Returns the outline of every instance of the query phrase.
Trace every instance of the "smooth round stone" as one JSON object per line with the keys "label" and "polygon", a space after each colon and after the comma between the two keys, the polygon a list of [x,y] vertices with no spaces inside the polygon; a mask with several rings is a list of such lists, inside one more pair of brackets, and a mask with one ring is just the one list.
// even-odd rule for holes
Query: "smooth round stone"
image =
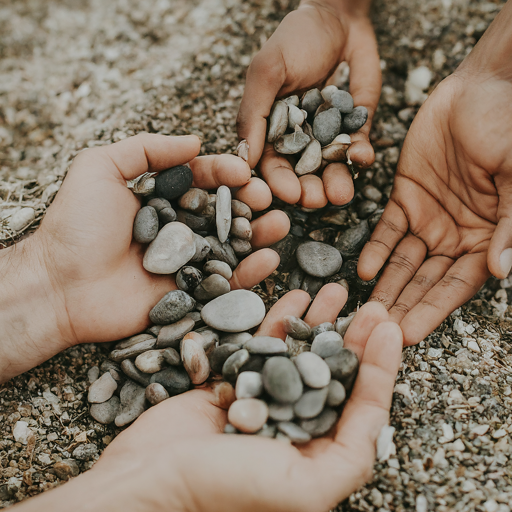
{"label": "smooth round stone", "polygon": [[246,372],[240,373],[237,379],[235,389],[236,397],[237,399],[252,398],[258,397],[263,391],[263,386],[261,374],[257,372],[248,371]]}
{"label": "smooth round stone", "polygon": [[[154,336],[146,333],[142,333],[144,334],[139,334],[125,339],[119,342],[115,346],[114,351],[127,349],[147,340],[154,340]],[[107,361],[103,362],[107,364]]]}
{"label": "smooth round stone", "polygon": [[343,385],[339,381],[332,379],[329,384],[326,404],[331,407],[336,407],[342,404],[346,398],[346,391]]}
{"label": "smooth round stone", "polygon": [[99,373],[100,371],[98,366],[94,366],[88,370],[87,375],[89,383],[90,384],[91,384],[96,381],[99,377]]}
{"label": "smooth round stone", "polygon": [[255,354],[250,354],[249,359],[240,369],[239,373],[247,371],[253,371],[261,373],[264,364],[266,360],[264,356]]}
{"label": "smooth round stone", "polygon": [[306,274],[302,282],[300,289],[307,292],[313,299],[322,287],[324,283],[324,279],[312,276]]}
{"label": "smooth round stone", "polygon": [[147,271],[158,274],[168,274],[176,272],[190,260],[195,254],[195,244],[192,230],[180,222],[173,222],[166,225],[161,229],[156,237],[150,244],[147,249],[143,259],[143,266]]}
{"label": "smooth round stone", "polygon": [[162,210],[167,208],[171,208],[172,210],[172,206],[170,202],[163,198],[154,198],[149,201],[148,201],[147,205],[153,207],[156,211],[158,213]]}
{"label": "smooth round stone", "polygon": [[311,348],[311,352],[325,359],[326,358],[340,353],[343,346],[343,339],[341,335],[334,331],[326,331],[316,336],[312,343]]}
{"label": "smooth round stone", "polygon": [[207,355],[218,345],[219,339],[219,334],[214,330],[206,327],[202,327],[202,328],[192,333],[190,333],[185,337],[191,337],[200,343]]}
{"label": "smooth round stone", "polygon": [[148,385],[145,390],[145,395],[147,399],[152,405],[156,405],[170,397],[166,389],[160,384],[155,382]]}
{"label": "smooth round stone", "polygon": [[304,419],[314,418],[320,414],[326,402],[328,394],[328,387],[320,389],[315,389],[306,391],[294,405],[294,412],[297,417]]}
{"label": "smooth round stone", "polygon": [[174,323],[182,319],[188,313],[193,310],[196,305],[195,300],[188,294],[180,290],[173,290],[165,295],[151,310],[149,314],[150,320],[155,324],[160,324],[164,325]]}
{"label": "smooth round stone", "polygon": [[181,356],[184,367],[194,385],[199,385],[206,381],[210,373],[210,363],[203,347],[193,339],[185,337],[182,342],[181,347]]}
{"label": "smooth round stone", "polygon": [[217,189],[216,214],[216,219],[217,235],[220,242],[225,243],[228,237],[231,225],[231,191],[227,186],[223,185]]}
{"label": "smooth round stone", "polygon": [[354,313],[350,313],[347,317],[338,317],[335,322],[334,327],[335,325],[335,331],[342,336],[344,336],[350,325],[356,315],[355,311]]}
{"label": "smooth round stone", "polygon": [[192,266],[184,266],[177,272],[176,277],[176,284],[180,290],[184,291],[188,293],[192,293],[203,280],[203,276],[202,272],[198,269]]}
{"label": "smooth round stone", "polygon": [[180,207],[191,212],[196,214],[200,214],[205,209],[208,204],[208,194],[206,190],[195,188],[191,188],[180,197],[178,203]]}
{"label": "smooth round stone", "polygon": [[279,422],[277,425],[277,429],[284,434],[290,439],[292,443],[299,444],[305,444],[311,440],[311,435],[300,427],[300,426],[292,422]]}
{"label": "smooth round stone", "polygon": [[205,278],[194,291],[194,297],[200,301],[207,301],[228,293],[231,290],[229,282],[222,276],[218,274],[213,274]]}
{"label": "smooth round stone", "polygon": [[233,249],[229,243],[221,243],[217,238],[212,236],[209,236],[205,238],[210,245],[211,249],[210,253],[207,257],[209,260],[213,259],[222,261],[226,263],[233,269],[237,268],[238,263],[238,259]]}
{"label": "smooth round stone", "polygon": [[181,364],[181,358],[179,352],[174,348],[168,347],[170,348],[166,348],[163,352],[163,355],[166,362],[167,363],[172,366],[180,366]]}
{"label": "smooth round stone", "polygon": [[261,323],[264,318],[266,313],[264,304],[261,298],[253,292],[245,290],[235,290],[221,296],[213,300],[203,307],[201,312],[201,316],[204,322],[209,326],[224,332],[242,332],[257,326]]}
{"label": "smooth round stone", "polygon": [[372,185],[366,185],[361,191],[364,197],[369,200],[378,203],[381,201],[382,197],[382,192]]}
{"label": "smooth round stone", "polygon": [[214,348],[209,357],[210,365],[212,370],[217,373],[222,373],[223,366],[227,359],[233,354],[241,349],[241,344],[227,344]]}
{"label": "smooth round stone", "polygon": [[311,352],[303,352],[297,356],[294,360],[296,366],[304,383],[308,386],[316,389],[326,387],[329,383],[331,378],[331,374],[328,364],[319,356]]}
{"label": "smooth round stone", "polygon": [[269,405],[269,418],[275,421],[291,421],[294,416],[294,412],[293,405],[289,404],[283,404],[275,402],[271,402]]}
{"label": "smooth round stone", "polygon": [[252,247],[249,241],[235,238],[230,239],[230,245],[231,245],[235,253],[238,257],[242,258],[246,256],[252,252]]}
{"label": "smooth round stone", "polygon": [[188,211],[179,209],[177,211],[177,220],[181,223],[185,224],[192,230],[197,233],[203,234],[210,229],[211,225],[211,219],[207,217],[195,215]]}
{"label": "smooth round stone", "polygon": [[307,146],[310,141],[310,137],[303,132],[299,128],[299,130],[294,132],[294,133],[283,135],[276,140],[274,144],[274,148],[278,153],[287,155],[296,154],[303,150]]}
{"label": "smooth round stone", "polygon": [[301,319],[297,317],[289,315],[286,315],[283,319],[283,326],[286,333],[290,336],[295,339],[302,340],[306,340],[310,338],[311,334],[311,329],[309,325]]}
{"label": "smooth round stone", "polygon": [[322,163],[322,152],[321,145],[316,139],[312,138],[309,143],[308,143],[295,167],[295,172],[298,176],[302,176],[310,173],[315,172],[319,169]]}
{"label": "smooth round stone", "polygon": [[206,257],[209,253],[211,249],[210,245],[206,239],[198,234],[194,233],[194,241],[196,250],[194,255],[190,261],[193,262],[202,262]]}
{"label": "smooth round stone", "polygon": [[247,399],[236,400],[229,409],[228,414],[228,421],[236,428],[240,431],[246,433],[254,433],[260,430],[266,422],[268,418],[268,409],[267,405],[264,401],[253,398],[245,398]]}
{"label": "smooth round stone", "polygon": [[313,241],[302,244],[297,248],[296,255],[298,263],[303,270],[310,275],[322,278],[328,277],[338,272],[342,264],[342,258],[338,250],[327,244]]}
{"label": "smooth round stone", "polygon": [[301,105],[302,109],[306,110],[308,114],[308,119],[313,117],[316,111],[320,105],[324,103],[324,99],[318,88],[310,90],[306,92],[302,98]]}
{"label": "smooth round stone", "polygon": [[105,402],[110,399],[113,395],[117,388],[117,383],[109,372],[105,373],[94,382],[91,385],[88,392],[88,403],[101,403]]}
{"label": "smooth round stone", "polygon": [[278,402],[283,403],[294,403],[299,399],[303,391],[303,384],[298,370],[292,361],[284,357],[276,356],[270,358],[265,362],[262,373],[264,387],[268,394]]}
{"label": "smooth round stone", "polygon": [[131,381],[127,381],[121,390],[120,395],[121,409],[118,415],[116,416],[115,421],[116,426],[120,427],[132,422],[140,416],[145,411],[145,390],[146,389]]}
{"label": "smooth round stone", "polygon": [[117,396],[113,396],[105,402],[92,404],[90,408],[90,413],[93,418],[100,423],[105,425],[114,422],[114,421],[120,410],[120,401]]}
{"label": "smooth round stone", "polygon": [[238,333],[226,334],[220,337],[220,345],[229,344],[238,344],[242,345],[248,341],[252,338],[251,334],[247,332],[242,332]]}
{"label": "smooth round stone", "polygon": [[245,343],[244,347],[249,353],[254,354],[272,355],[286,353],[288,349],[286,343],[282,340],[280,338],[268,336],[255,336]]}
{"label": "smooth round stone", "polygon": [[330,102],[332,94],[340,89],[335,85],[327,85],[321,90],[321,94],[325,101]]}
{"label": "smooth round stone", "polygon": [[165,360],[163,354],[163,350],[149,350],[139,355],[135,360],[135,365],[141,372],[151,374],[156,373],[162,370],[164,366]]}
{"label": "smooth round stone", "polygon": [[328,331],[334,331],[334,326],[332,323],[328,322],[324,322],[324,323],[318,325],[312,328],[312,339],[316,338],[320,333]]}
{"label": "smooth round stone", "polygon": [[237,217],[232,219],[230,231],[230,236],[243,240],[250,241],[252,238],[252,230],[250,222],[246,218],[242,217]]}
{"label": "smooth round stone", "polygon": [[[250,356],[248,351],[244,349],[240,349],[227,358],[222,368],[222,374],[225,380],[231,383],[235,383],[239,373],[244,364],[248,361]],[[226,347],[230,345],[225,345],[222,347]]]}
{"label": "smooth round stone", "polygon": [[192,184],[193,176],[191,169],[184,165],[180,165],[168,169],[159,173],[155,178],[155,195],[170,201],[174,200],[189,190]]}
{"label": "smooth round stone", "polygon": [[153,241],[158,234],[159,224],[158,216],[156,210],[150,206],[145,206],[138,211],[134,221],[133,234],[134,240],[139,243],[147,244]]}
{"label": "smooth round stone", "polygon": [[352,96],[347,91],[339,90],[331,92],[333,93],[330,96],[330,104],[334,107],[338,109],[342,114],[350,114],[353,110],[354,106],[354,102]]}
{"label": "smooth round stone", "polygon": [[354,108],[352,112],[344,116],[342,125],[344,133],[351,133],[355,132],[361,128],[366,122],[368,118],[368,112],[365,106],[359,106]]}
{"label": "smooth round stone", "polygon": [[222,261],[214,260],[210,260],[203,266],[203,271],[208,274],[218,274],[222,276],[228,281],[232,278],[233,273],[229,265]]}
{"label": "smooth round stone", "polygon": [[195,328],[200,328],[204,327],[204,323],[201,318],[200,311],[192,311],[185,316],[193,320],[195,324]]}
{"label": "smooth round stone", "polygon": [[147,386],[150,382],[151,375],[141,372],[135,365],[133,361],[129,359],[125,359],[121,364],[121,368],[124,374],[136,382],[140,383],[144,386]]}
{"label": "smooth round stone", "polygon": [[250,221],[252,220],[252,211],[249,206],[245,203],[236,199],[232,199],[231,203],[232,215],[234,217],[243,217]]}
{"label": "smooth round stone", "polygon": [[226,434],[237,434],[238,432],[238,430],[232,425],[228,423],[227,423],[224,428],[223,432]]}
{"label": "smooth round stone", "polygon": [[171,222],[175,222],[177,218],[177,214],[175,210],[171,207],[172,208],[165,208],[159,211],[158,213],[158,217],[160,222],[160,226],[164,227],[163,226]]}
{"label": "smooth round stone", "polygon": [[308,433],[314,438],[320,437],[328,433],[331,429],[336,423],[338,419],[337,413],[332,409],[328,407],[325,407],[321,414],[315,418],[302,420],[300,423],[300,427]]}
{"label": "smooth round stone", "polygon": [[315,137],[321,144],[323,146],[330,144],[340,132],[341,122],[342,121],[340,111],[336,108],[331,108],[322,112],[315,116],[313,123],[313,132]]}
{"label": "smooth round stone", "polygon": [[355,226],[344,231],[336,243],[335,246],[344,259],[350,259],[358,257],[364,246],[369,240],[371,235],[368,223],[367,221],[363,221]]}
{"label": "smooth round stone", "polygon": [[177,322],[172,324],[163,326],[159,331],[156,344],[156,348],[164,348],[171,347],[175,349],[179,348],[179,343],[182,338],[195,327],[195,323],[193,319],[187,315]]}
{"label": "smooth round stone", "polygon": [[300,106],[299,105],[299,97],[296,95],[292,95],[292,96],[285,98],[281,101],[285,102],[288,106],[292,105],[296,107]]}
{"label": "smooth round stone", "polygon": [[359,366],[359,361],[356,354],[348,349],[344,348],[337,354],[325,359],[325,363],[329,366],[331,373],[333,379],[338,380],[343,384],[346,389],[350,389],[357,374]]}
{"label": "smooth round stone", "polygon": [[166,389],[170,396],[174,396],[185,392],[190,389],[191,385],[190,377],[184,368],[180,366],[172,366],[152,375],[150,382],[152,383],[156,382],[160,384]]}

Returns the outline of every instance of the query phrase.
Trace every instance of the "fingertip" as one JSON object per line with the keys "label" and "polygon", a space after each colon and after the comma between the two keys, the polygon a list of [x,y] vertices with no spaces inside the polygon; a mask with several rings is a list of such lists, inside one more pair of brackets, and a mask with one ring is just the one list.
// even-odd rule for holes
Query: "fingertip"
{"label": "fingertip", "polygon": [[340,206],[348,203],[354,198],[354,186],[352,176],[347,166],[341,163],[330,163],[325,169],[322,175],[322,180],[324,184],[325,193],[331,204]]}
{"label": "fingertip", "polygon": [[402,330],[399,325],[395,322],[389,321],[379,323],[376,327],[375,325],[372,335],[375,333],[383,342],[392,346],[393,349],[398,345],[401,351],[403,344],[403,334]]}
{"label": "fingertip", "polygon": [[357,140],[353,142],[348,151],[351,161],[359,166],[359,167],[366,168],[373,164],[375,160],[375,155],[374,150],[372,146],[369,141],[365,137],[365,140]]}
{"label": "fingertip", "polygon": [[321,178],[315,175],[309,175],[301,176],[299,180],[301,187],[301,191],[300,204],[306,208],[317,209],[325,207],[327,205],[328,201]]}
{"label": "fingertip", "polygon": [[267,184],[261,179],[256,177],[252,177],[247,184],[238,190],[235,194],[235,198],[245,203],[254,211],[260,211],[269,207],[272,201],[272,194]]}
{"label": "fingertip", "polygon": [[305,318],[306,323],[314,327],[324,322],[334,322],[345,304],[348,297],[348,293],[346,289],[337,283],[329,283],[321,288],[314,300]]}
{"label": "fingertip", "polygon": [[375,257],[367,253],[365,255],[366,247],[362,250],[357,266],[357,272],[359,277],[364,281],[370,281],[375,278],[382,265],[379,259],[379,262],[375,261]]}

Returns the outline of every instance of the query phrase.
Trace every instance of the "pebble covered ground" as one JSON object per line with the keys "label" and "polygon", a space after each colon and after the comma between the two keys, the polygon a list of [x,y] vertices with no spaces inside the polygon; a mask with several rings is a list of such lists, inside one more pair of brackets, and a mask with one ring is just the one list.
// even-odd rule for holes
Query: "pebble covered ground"
{"label": "pebble covered ground", "polygon": [[[80,149],[110,143],[142,130],[170,134],[195,133],[203,138],[203,152],[233,152],[237,144],[234,119],[243,90],[245,69],[256,51],[296,2],[285,0],[176,0],[99,2],[7,0],[0,9],[0,243],[6,246],[35,228],[58,189],[69,163]],[[512,280],[490,280],[472,301],[452,314],[432,335],[415,347],[405,349],[395,390],[391,420],[396,450],[386,461],[376,463],[373,481],[339,505],[339,511],[462,511],[509,512],[512,507],[512,416],[512,337],[511,320]],[[466,56],[504,2],[456,0],[376,0],[373,15],[380,46],[384,86],[371,137],[377,152],[377,163],[356,181],[356,201],[345,213],[328,211],[310,216],[294,210],[292,234],[300,240],[332,240],[386,203],[402,141],[421,99]],[[87,344],[70,350],[0,387],[0,509],[60,484],[64,480],[88,469],[119,430],[101,425],[90,418],[86,397],[88,369],[104,361],[112,346]],[[286,291],[289,281],[288,269],[284,268],[262,284],[259,292],[269,305]],[[31,225],[15,237],[7,218],[22,208],[33,208]],[[363,300],[369,290],[360,290],[355,279],[350,281],[352,300]],[[29,429],[13,428],[19,420],[27,421]]]}

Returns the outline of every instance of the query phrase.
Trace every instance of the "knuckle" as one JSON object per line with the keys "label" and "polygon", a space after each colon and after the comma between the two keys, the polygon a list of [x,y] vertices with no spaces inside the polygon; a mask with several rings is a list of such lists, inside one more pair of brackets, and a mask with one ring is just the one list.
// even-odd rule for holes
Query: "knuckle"
{"label": "knuckle", "polygon": [[386,227],[394,232],[403,236],[406,232],[406,229],[401,228],[397,225],[388,219],[384,217],[383,216],[380,220]]}
{"label": "knuckle", "polygon": [[395,253],[391,257],[388,265],[393,267],[397,269],[397,270],[401,272],[405,272],[410,274],[414,274],[416,269],[415,265],[412,262],[405,254],[401,253]]}
{"label": "knuckle", "polygon": [[410,306],[405,303],[401,302],[397,302],[393,307],[393,309],[402,314],[405,316],[406,315],[410,312],[411,308]]}
{"label": "knuckle", "polygon": [[379,290],[375,291],[375,289],[369,300],[372,301],[378,302],[382,304],[387,308],[388,310],[391,304],[391,300],[389,296],[386,292]]}
{"label": "knuckle", "polygon": [[426,276],[418,274],[416,274],[411,281],[412,284],[419,286],[419,287],[428,289],[432,287],[435,283],[436,282]]}

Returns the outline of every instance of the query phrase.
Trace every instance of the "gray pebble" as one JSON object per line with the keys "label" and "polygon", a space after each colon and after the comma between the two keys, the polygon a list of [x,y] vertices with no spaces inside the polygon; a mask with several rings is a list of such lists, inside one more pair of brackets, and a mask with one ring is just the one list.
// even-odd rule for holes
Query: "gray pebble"
{"label": "gray pebble", "polygon": [[252,220],[252,211],[250,207],[245,203],[236,199],[232,199],[231,203],[232,215],[234,217],[243,217],[250,221]]}
{"label": "gray pebble", "polygon": [[328,322],[324,322],[324,323],[318,325],[312,328],[312,337],[313,339],[321,333],[329,331],[334,331],[334,326],[332,323]]}
{"label": "gray pebble", "polygon": [[321,389],[315,389],[306,391],[294,405],[294,412],[296,416],[302,419],[308,419],[313,418],[319,415],[323,409],[328,395],[328,386]]}
{"label": "gray pebble", "polygon": [[328,433],[331,429],[336,423],[338,419],[337,413],[332,409],[328,407],[325,407],[321,414],[315,418],[311,419],[305,419],[300,422],[300,426],[314,438],[320,437]]}
{"label": "gray pebble", "polygon": [[146,398],[152,405],[156,405],[170,397],[166,389],[160,384],[155,382],[148,385],[145,390],[145,394]]}
{"label": "gray pebble", "polygon": [[311,440],[311,435],[300,427],[300,426],[292,422],[279,422],[277,425],[278,430],[282,433],[286,435],[293,443],[298,444],[305,444]]}
{"label": "gray pebble", "polygon": [[101,403],[105,402],[110,399],[113,395],[117,388],[117,383],[109,372],[105,373],[94,382],[93,382],[89,388],[88,395],[88,403]]}
{"label": "gray pebble", "polygon": [[146,333],[154,337],[157,337],[159,333],[163,326],[161,325],[153,325],[147,329]]}
{"label": "gray pebble", "polygon": [[374,202],[378,203],[380,202],[382,198],[382,194],[377,188],[372,185],[366,185],[361,191],[363,196],[367,199]]}
{"label": "gray pebble", "polygon": [[158,335],[156,344],[156,348],[163,348],[172,347],[178,349],[180,340],[189,332],[195,328],[195,323],[193,319],[187,315],[177,322],[169,325],[163,326]]}
{"label": "gray pebble", "polygon": [[332,379],[329,384],[326,404],[331,407],[336,407],[342,404],[346,398],[346,391],[343,385],[339,381]]}
{"label": "gray pebble", "polygon": [[227,344],[219,346],[213,349],[209,356],[210,365],[212,370],[217,373],[222,373],[222,369],[224,364],[229,357],[233,354],[241,349],[241,345],[237,344]]}
{"label": "gray pebble", "polygon": [[145,411],[145,390],[146,389],[131,381],[127,381],[121,390],[120,395],[121,408],[119,414],[116,416],[115,421],[116,426],[120,427],[132,422],[140,416]]}
{"label": "gray pebble", "polygon": [[218,332],[213,329],[206,327],[202,327],[195,332],[201,335],[201,340],[202,346],[206,353],[208,354],[216,347],[219,342],[219,336]]}
{"label": "gray pebble", "polygon": [[214,259],[226,262],[232,269],[236,268],[238,264],[238,260],[233,249],[229,243],[225,243],[221,244],[217,238],[209,235],[206,239],[210,245],[211,249],[210,253],[206,258],[210,260]]}
{"label": "gray pebble", "polygon": [[334,325],[335,326],[335,330],[340,336],[344,336],[350,325],[356,315],[356,312],[352,312],[346,317],[338,317]]}
{"label": "gray pebble", "polygon": [[193,179],[193,175],[191,169],[184,165],[179,165],[161,172],[155,177],[155,196],[164,198],[169,201],[173,200],[184,194],[191,186]]}
{"label": "gray pebble", "polygon": [[210,260],[203,266],[203,271],[208,274],[218,274],[222,276],[229,281],[231,278],[233,273],[229,265],[222,261],[214,260]]}
{"label": "gray pebble", "polygon": [[324,283],[324,279],[316,277],[306,274],[302,282],[300,289],[307,292],[311,297],[315,297],[322,287]]}
{"label": "gray pebble", "polygon": [[312,241],[301,244],[297,249],[296,254],[298,263],[303,270],[310,275],[323,278],[328,277],[338,272],[342,264],[342,258],[339,251],[333,247],[324,243]]}
{"label": "gray pebble", "polygon": [[204,322],[202,320],[201,316],[200,311],[191,311],[185,316],[193,320],[195,324],[195,328],[200,328],[204,326]]}
{"label": "gray pebble", "polygon": [[260,373],[251,371],[240,373],[237,379],[235,388],[236,398],[238,399],[249,398],[253,398],[257,397],[262,394],[263,389],[262,378]]}
{"label": "gray pebble", "polygon": [[302,98],[301,104],[301,108],[305,110],[308,114],[308,118],[312,118],[318,108],[324,101],[319,89],[315,88],[310,90],[306,92]]}
{"label": "gray pebble", "polygon": [[190,389],[191,385],[190,377],[182,366],[171,366],[157,373],[153,374],[150,380],[151,383],[156,382],[161,384],[166,389],[170,396],[174,396],[185,392]]}
{"label": "gray pebble", "polygon": [[276,402],[271,402],[269,405],[269,418],[275,421],[291,421],[294,416],[294,408],[292,404],[283,404]]}
{"label": "gray pebble", "polygon": [[269,129],[267,137],[267,141],[271,143],[275,142],[280,136],[284,134],[287,128],[288,124],[288,105],[283,101],[276,101],[273,106],[270,113],[269,120]]}
{"label": "gray pebble", "polygon": [[167,364],[171,365],[172,366],[180,366],[181,364],[181,359],[180,355],[176,349],[174,348],[168,347],[170,348],[166,348],[163,352],[163,356]]}
{"label": "gray pebble", "polygon": [[75,459],[82,461],[88,461],[96,458],[98,454],[98,448],[96,444],[90,443],[85,443],[87,444],[82,444],[73,450],[72,455]]}
{"label": "gray pebble", "polygon": [[290,273],[289,282],[289,289],[291,290],[300,289],[304,278],[304,273],[301,268],[296,268]]}
{"label": "gray pebble", "polygon": [[249,353],[254,354],[273,355],[286,353],[288,349],[286,343],[282,340],[280,338],[268,336],[255,336],[245,343],[244,347]]}
{"label": "gray pebble", "polygon": [[299,176],[301,176],[315,172],[319,169],[322,163],[322,152],[321,145],[316,139],[312,138],[304,150],[299,160],[295,166],[295,173]]}
{"label": "gray pebble", "polygon": [[101,363],[100,368],[100,369],[102,373],[107,372],[114,370],[118,372],[121,371],[121,365],[118,363],[110,360],[106,360]]}
{"label": "gray pebble", "polygon": [[252,252],[252,247],[249,241],[237,239],[238,238],[232,238],[230,241],[230,245],[231,245],[235,253],[238,257],[242,258],[248,255]]}
{"label": "gray pebble", "polygon": [[[244,349],[240,349],[227,358],[222,368],[222,374],[225,380],[233,384],[235,383],[241,368],[249,359],[249,352]],[[218,349],[231,346],[232,345],[224,345]]]}
{"label": "gray pebble", "polygon": [[339,110],[341,114],[350,114],[354,108],[354,104],[352,96],[347,92],[342,90],[332,91],[332,93],[330,96],[330,104]]}
{"label": "gray pebble", "polygon": [[299,97],[296,95],[292,95],[292,96],[282,99],[281,101],[285,102],[288,106],[292,105],[296,107],[300,106],[299,105]]}
{"label": "gray pebble", "polygon": [[156,343],[156,339],[152,337],[149,337],[127,348],[121,350],[117,349],[111,352],[110,357],[114,362],[120,362],[126,359],[131,358],[135,358],[140,354],[146,351],[154,348]]}
{"label": "gray pebble", "polygon": [[362,219],[366,219],[370,216],[378,209],[378,205],[375,202],[367,200],[362,200],[357,206],[357,210],[358,216]]}
{"label": "gray pebble", "polygon": [[331,108],[318,114],[313,121],[313,132],[315,137],[321,144],[323,146],[330,144],[340,132],[341,124],[341,116],[340,111],[336,108]]}
{"label": "gray pebble", "polygon": [[372,231],[374,230],[381,218],[384,211],[384,209],[378,209],[369,217],[367,221],[370,229]]}
{"label": "gray pebble", "polygon": [[243,240],[250,241],[252,238],[252,230],[250,222],[246,218],[242,217],[237,217],[232,219],[230,231],[230,236]]}
{"label": "gray pebble", "polygon": [[285,332],[293,338],[300,340],[306,340],[310,338],[312,332],[310,326],[303,320],[297,317],[289,315],[285,315],[283,319],[283,325]]}
{"label": "gray pebble", "polygon": [[89,384],[91,384],[98,379],[99,375],[99,370],[98,366],[93,366],[93,367],[89,369],[87,373]]}
{"label": "gray pebble", "polygon": [[361,128],[366,122],[368,118],[368,112],[365,106],[359,106],[354,108],[352,112],[348,114],[343,117],[343,133],[351,133],[355,132]]}
{"label": "gray pebble", "polygon": [[240,344],[242,345],[251,339],[252,335],[248,332],[242,332],[238,333],[225,334],[220,337],[220,345],[229,344]]}
{"label": "gray pebble", "polygon": [[219,274],[212,274],[206,278],[195,288],[194,293],[195,299],[202,302],[214,299],[229,292],[231,288],[229,282],[224,277]]}
{"label": "gray pebble", "polygon": [[165,360],[163,354],[163,350],[149,350],[139,355],[138,355],[134,362],[135,366],[143,373],[152,374],[156,373],[162,370],[165,364]]}
{"label": "gray pebble", "polygon": [[144,244],[147,244],[153,241],[157,235],[159,227],[159,222],[156,210],[150,206],[145,206],[138,211],[134,221],[133,233],[133,237],[136,242]]}
{"label": "gray pebble", "polygon": [[369,241],[371,235],[368,223],[367,221],[362,221],[357,225],[344,231],[336,243],[335,246],[342,256],[344,260],[351,259],[358,257],[367,241]]}
{"label": "gray pebble", "polygon": [[287,155],[296,154],[303,150],[307,146],[310,141],[310,137],[303,132],[302,130],[298,129],[294,133],[283,135],[276,140],[274,144],[274,148],[276,152]]}
{"label": "gray pebble", "polygon": [[171,207],[167,208],[164,208],[158,212],[158,216],[160,224],[160,228],[167,224],[176,221],[177,217],[177,214],[175,210]]}
{"label": "gray pebble", "polygon": [[316,354],[322,358],[326,358],[340,353],[343,346],[343,339],[341,335],[334,331],[327,331],[322,333],[321,333],[315,337],[311,346],[311,352]]}
{"label": "gray pebble", "polygon": [[343,348],[339,354],[326,358],[325,360],[331,371],[332,378],[341,382],[347,390],[351,389],[354,380],[357,374],[359,366],[359,361],[356,354],[347,348]]}
{"label": "gray pebble", "polygon": [[162,210],[167,208],[171,208],[172,210],[172,206],[170,202],[163,198],[154,198],[149,201],[148,201],[147,205],[153,207],[156,211],[158,213]]}
{"label": "gray pebble", "polygon": [[264,387],[268,394],[280,403],[294,403],[302,396],[303,386],[299,371],[292,361],[284,357],[276,356],[268,359],[264,365],[262,374]]}
{"label": "gray pebble", "polygon": [[114,396],[105,402],[97,404],[92,404],[90,408],[90,413],[93,418],[100,423],[105,425],[113,423],[120,410],[120,401],[117,396]]}
{"label": "gray pebble", "polygon": [[257,432],[256,435],[267,438],[272,438],[276,437],[277,429],[275,425],[271,425],[265,424],[262,428],[262,429]]}
{"label": "gray pebble", "polygon": [[211,249],[210,245],[206,239],[194,232],[195,253],[193,257],[191,258],[190,262],[202,262],[206,258],[209,253]]}
{"label": "gray pebble", "polygon": [[173,290],[165,295],[151,310],[149,314],[150,320],[155,324],[167,324],[174,323],[183,318],[188,313],[193,310],[196,304],[194,299],[186,293],[180,290]]}
{"label": "gray pebble", "polygon": [[308,386],[316,389],[325,387],[329,384],[331,377],[331,373],[329,367],[321,357],[312,352],[303,352],[294,358],[294,362],[304,383]]}
{"label": "gray pebble", "polygon": [[191,294],[203,280],[203,275],[201,271],[195,267],[191,266],[184,266],[177,272],[176,277],[176,284],[180,290]]}
{"label": "gray pebble", "polygon": [[[195,215],[188,211],[179,209],[177,211],[177,220],[190,228],[194,232],[202,234],[206,233],[210,228],[212,224],[212,218],[205,216],[201,216]],[[195,255],[195,249],[194,252]]]}
{"label": "gray pebble", "polygon": [[261,373],[266,359],[263,355],[254,354],[250,354],[249,360],[242,366],[239,373],[247,371],[253,371]]}
{"label": "gray pebble", "polygon": [[228,237],[231,225],[231,190],[226,186],[222,185],[217,189],[216,214],[216,219],[217,235],[220,243],[225,243]]}
{"label": "gray pebble", "polygon": [[121,368],[124,374],[136,382],[144,386],[148,385],[150,381],[151,375],[141,372],[135,365],[133,361],[129,359],[125,359],[121,364]]}
{"label": "gray pebble", "polygon": [[206,190],[195,188],[191,188],[184,194],[180,197],[178,203],[180,207],[193,213],[197,214],[201,214],[208,204],[208,194]]}

